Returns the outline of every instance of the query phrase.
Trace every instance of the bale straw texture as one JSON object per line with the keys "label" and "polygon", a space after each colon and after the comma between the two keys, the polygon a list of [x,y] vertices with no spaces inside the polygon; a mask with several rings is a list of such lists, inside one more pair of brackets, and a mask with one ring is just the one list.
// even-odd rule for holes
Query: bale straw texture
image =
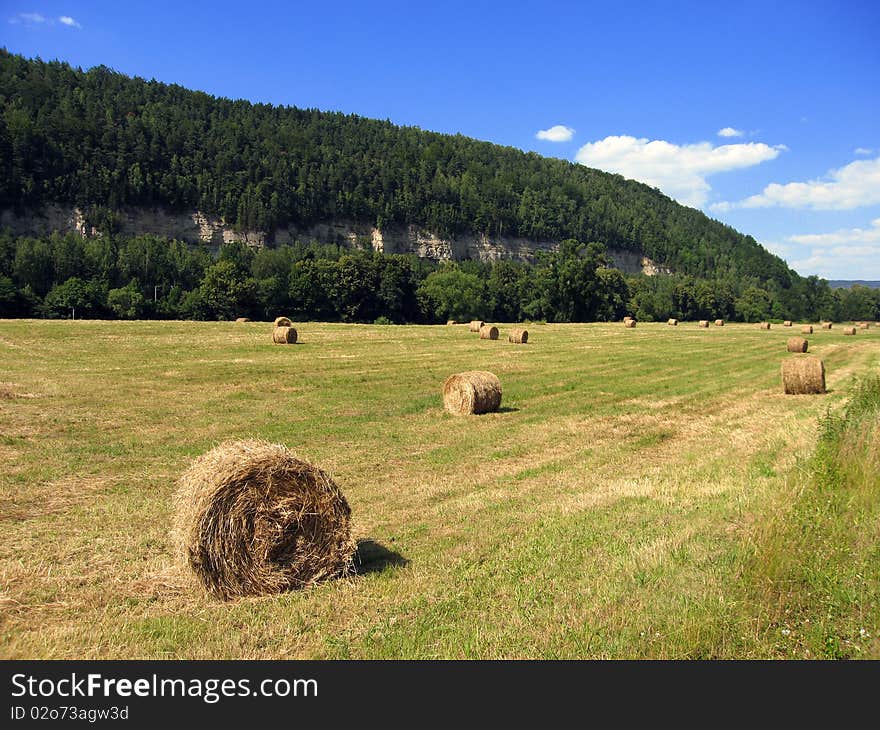
{"label": "bale straw texture", "polygon": [[528,340],[528,331],[524,329],[516,328],[509,333],[508,340],[510,343],[521,344],[526,344]]}
{"label": "bale straw texture", "polygon": [[497,376],[487,371],[467,371],[449,376],[443,384],[443,395],[444,407],[448,412],[458,415],[465,415],[486,413],[496,411],[500,406],[502,395],[501,383]]}
{"label": "bale straw texture", "polygon": [[805,356],[803,357],[793,357],[783,360],[781,369],[784,393],[789,394],[818,394],[825,393],[825,372],[823,360],[815,357]]}
{"label": "bale straw texture", "polygon": [[469,323],[469,331],[474,332],[479,332],[482,327],[483,327],[485,323],[483,321],[473,320]]}
{"label": "bale straw texture", "polygon": [[788,339],[787,344],[787,351],[795,353],[805,353],[808,349],[808,340],[800,337],[793,337]]}
{"label": "bale straw texture", "polygon": [[716,327],[717,326],[720,327],[724,326],[724,320],[722,319],[716,319],[714,323]]}
{"label": "bale straw texture", "polygon": [[274,321],[274,327],[288,327],[292,326],[292,322],[289,318],[281,316],[283,317],[277,317]]}
{"label": "bale straw texture", "polygon": [[479,335],[481,339],[498,340],[499,332],[498,328],[492,325],[484,325],[479,329]]}
{"label": "bale straw texture", "polygon": [[800,328],[802,329],[801,330],[802,334],[813,334],[813,326],[811,325],[805,325]]}
{"label": "bale straw texture", "polygon": [[173,535],[178,559],[192,572],[208,592],[224,600],[240,596],[272,594],[305,586],[350,572],[355,548],[350,529],[350,508],[340,489],[324,471],[295,457],[285,446],[257,440],[225,442],[198,458],[180,478],[174,498],[175,518]]}
{"label": "bale straw texture", "polygon": [[855,327],[845,327],[843,330],[843,334],[846,335],[851,335],[849,336],[856,335],[857,331]]}
{"label": "bale straw texture", "polygon": [[293,344],[297,342],[297,332],[295,328],[288,326],[281,326],[275,328],[273,332],[273,342],[277,344]]}

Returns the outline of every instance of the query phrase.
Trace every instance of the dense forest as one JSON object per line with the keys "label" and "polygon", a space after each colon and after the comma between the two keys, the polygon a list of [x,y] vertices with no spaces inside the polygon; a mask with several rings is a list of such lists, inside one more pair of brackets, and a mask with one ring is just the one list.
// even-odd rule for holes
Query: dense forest
{"label": "dense forest", "polygon": [[[0,315],[224,318],[234,316],[269,316],[283,309],[304,318],[423,322],[473,316],[502,320],[578,321],[614,318],[628,312],[643,319],[717,317],[744,319],[841,317],[878,318],[876,297],[830,290],[824,280],[801,278],[754,240],[642,184],[580,165],[454,135],[443,135],[350,115],[226,100],[172,85],[125,76],[102,66],[83,72],[64,63],[25,59],[0,48],[0,208],[31,212],[50,202],[76,204],[103,235],[89,240],[61,234],[42,239],[0,235]],[[303,244],[258,250],[226,245],[216,258],[203,249],[149,236],[125,239],[114,228],[114,212],[127,205],[210,212],[243,230],[272,231],[281,226],[347,218],[383,227],[391,223],[414,223],[446,237],[463,231],[561,241],[559,252],[540,255],[535,264],[462,262],[442,264],[405,257]],[[605,246],[640,252],[676,272],[674,276],[626,277],[606,266]]]}

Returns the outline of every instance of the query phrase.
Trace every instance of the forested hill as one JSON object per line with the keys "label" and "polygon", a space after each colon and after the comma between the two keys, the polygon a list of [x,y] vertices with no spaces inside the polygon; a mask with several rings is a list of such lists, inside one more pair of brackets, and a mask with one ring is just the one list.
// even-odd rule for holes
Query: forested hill
{"label": "forested hill", "polygon": [[748,236],[677,203],[651,187],[580,165],[454,135],[443,135],[350,115],[226,100],[172,85],[125,76],[102,66],[83,72],[64,63],[28,59],[0,50],[0,208],[33,209],[47,202],[71,203],[94,215],[125,206],[159,206],[174,210],[199,210],[220,216],[240,229],[270,231],[289,223],[301,225],[340,218],[368,222],[380,228],[390,223],[415,223],[443,237],[464,232],[514,235],[536,240],[576,239],[641,253],[678,272],[702,278],[752,279],[788,289],[797,274]]}

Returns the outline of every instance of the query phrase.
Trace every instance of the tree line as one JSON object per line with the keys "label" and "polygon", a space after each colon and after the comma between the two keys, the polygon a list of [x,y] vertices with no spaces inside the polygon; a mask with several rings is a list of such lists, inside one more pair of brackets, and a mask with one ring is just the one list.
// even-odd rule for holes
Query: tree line
{"label": "tree line", "polygon": [[266,321],[283,314],[298,320],[395,323],[441,323],[450,320],[581,322],[617,320],[628,314],[644,321],[715,319],[758,321],[770,319],[825,320],[880,319],[880,290],[857,286],[850,289],[833,289],[816,277],[800,279],[788,288],[762,285],[758,279],[700,278],[682,274],[652,276],[626,275],[611,267],[603,244],[566,239],[556,251],[539,253],[534,265],[511,260],[435,262],[412,255],[385,255],[372,250],[311,243],[255,248],[239,243],[225,244],[217,251],[151,235],[83,237],[72,232],[40,238],[16,236],[0,230],[0,317],[230,319],[242,316]]}

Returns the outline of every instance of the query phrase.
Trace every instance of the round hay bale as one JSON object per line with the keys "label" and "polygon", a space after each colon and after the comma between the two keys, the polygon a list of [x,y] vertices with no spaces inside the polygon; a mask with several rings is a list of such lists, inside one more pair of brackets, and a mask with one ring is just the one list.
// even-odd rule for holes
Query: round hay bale
{"label": "round hay bale", "polygon": [[350,571],[356,546],[350,531],[350,508],[340,489],[329,476],[319,468],[296,458],[285,446],[257,440],[226,441],[195,460],[179,480],[174,498],[175,514],[173,535],[178,559],[190,570],[208,592],[224,600],[240,596],[271,594],[304,587],[321,580],[343,575]]}
{"label": "round hay bale", "polygon": [[792,325],[792,321],[786,320],[783,322],[783,326],[786,327],[791,327]]}
{"label": "round hay bale", "polygon": [[825,322],[821,323],[821,328],[824,329],[831,330],[832,328],[832,323],[830,322]]}
{"label": "round hay bale", "polygon": [[525,329],[514,328],[509,334],[508,339],[509,343],[522,344],[526,344],[528,341],[528,331]]}
{"label": "round hay bale", "polygon": [[625,323],[629,321],[632,321],[634,318],[628,315],[623,318],[623,322]]}
{"label": "round hay bale", "polygon": [[452,319],[451,319],[446,322],[447,326],[451,325],[455,325],[459,323],[456,320]]}
{"label": "round hay bale", "polygon": [[481,339],[497,340],[499,335],[499,331],[497,327],[492,325],[488,325],[484,324],[479,330],[479,335]]}
{"label": "round hay bale", "polygon": [[698,323],[698,327],[703,328],[708,328],[709,324],[708,320],[700,320]]}
{"label": "round hay bale", "polygon": [[843,334],[846,335],[851,336],[856,335],[857,331],[855,327],[845,327],[843,330]]}
{"label": "round hay bale", "polygon": [[870,323],[868,322],[863,322],[859,324],[860,329],[865,329],[865,330],[869,329],[870,325]]}
{"label": "round hay bale", "polygon": [[722,319],[716,319],[714,323],[716,327],[723,327],[724,325],[724,320]]}
{"label": "round hay bale", "polygon": [[281,326],[275,328],[273,332],[273,342],[277,344],[293,344],[297,342],[297,333],[296,329],[290,326]]}
{"label": "round hay bale", "polygon": [[460,415],[480,414],[490,412],[497,411],[500,406],[502,395],[501,383],[497,376],[487,371],[468,371],[451,375],[445,381],[443,387],[444,409],[453,414]]}
{"label": "round hay bale", "polygon": [[239,317],[234,321],[237,323],[244,323],[252,321],[249,318],[245,317]]}
{"label": "round hay bale", "polygon": [[802,325],[801,330],[802,334],[813,334],[813,326],[811,325]]}
{"label": "round hay bale", "polygon": [[285,317],[277,317],[274,321],[274,327],[288,327],[292,326],[292,322],[289,318]]}
{"label": "round hay bale", "polygon": [[793,357],[783,360],[781,369],[784,394],[818,394],[825,393],[825,372],[823,360],[809,356]]}
{"label": "round hay bale", "polygon": [[769,330],[771,327],[769,322],[762,322],[757,325],[758,330],[759,329],[764,330]]}
{"label": "round hay bale", "polygon": [[677,326],[678,324],[678,320],[674,318],[670,318],[667,323],[670,326]]}
{"label": "round hay bale", "polygon": [[483,321],[473,320],[469,323],[469,331],[474,332],[480,332],[481,328],[483,327],[485,323]]}
{"label": "round hay bale", "polygon": [[624,321],[624,324],[625,328],[635,328],[636,326],[636,320],[632,319],[627,319],[629,320]]}
{"label": "round hay bale", "polygon": [[800,337],[793,337],[788,339],[787,344],[787,351],[795,353],[803,353],[807,352],[808,346],[808,340]]}

